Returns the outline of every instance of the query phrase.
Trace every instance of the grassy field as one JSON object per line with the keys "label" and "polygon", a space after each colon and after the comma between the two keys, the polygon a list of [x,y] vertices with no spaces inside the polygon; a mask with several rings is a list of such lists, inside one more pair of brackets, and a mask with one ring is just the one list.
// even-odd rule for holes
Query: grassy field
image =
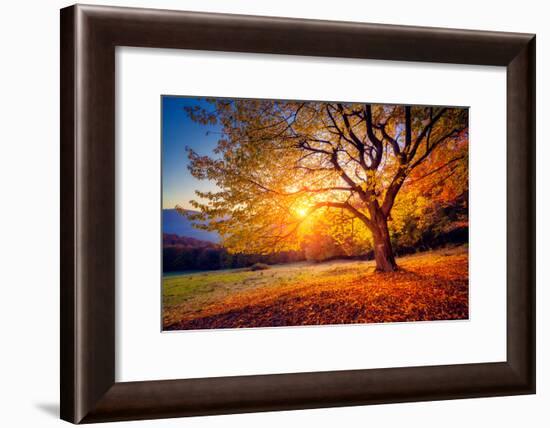
{"label": "grassy field", "polygon": [[399,271],[392,273],[374,273],[374,261],[334,261],[322,263],[300,263],[272,266],[268,270],[256,271],[242,269],[167,276],[163,278],[163,326],[165,330],[260,327],[415,321],[468,319],[468,247],[460,247],[416,254],[398,259]]}

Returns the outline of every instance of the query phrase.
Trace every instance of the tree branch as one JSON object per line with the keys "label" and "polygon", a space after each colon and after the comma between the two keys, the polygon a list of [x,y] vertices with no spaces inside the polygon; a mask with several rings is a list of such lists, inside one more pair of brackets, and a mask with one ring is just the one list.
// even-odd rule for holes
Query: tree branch
{"label": "tree branch", "polygon": [[412,139],[412,133],[411,112],[411,106],[405,106],[405,152],[406,150],[407,152],[411,145]]}
{"label": "tree branch", "polygon": [[357,209],[347,202],[334,202],[327,201],[323,202],[318,202],[312,207],[308,211],[307,216],[313,212],[318,209],[323,207],[327,207],[340,208],[345,209],[353,213],[356,217],[360,219],[370,228],[374,228],[374,223],[363,213]]}
{"label": "tree branch", "polygon": [[387,217],[392,209],[396,196],[404,182],[406,178],[407,172],[406,167],[400,166],[397,172],[389,186],[384,197],[384,200],[381,207],[382,212],[385,217]]}
{"label": "tree branch", "polygon": [[387,133],[386,128],[387,123],[383,124],[375,127],[381,131],[383,136],[389,143],[396,157],[401,160],[402,158],[402,154],[398,143],[396,139],[392,137]]}
{"label": "tree branch", "polygon": [[432,117],[430,121],[423,129],[416,139],[411,149],[407,154],[407,162],[411,162],[414,158],[416,154],[417,150],[427,133],[430,132],[434,125],[440,120],[443,115],[448,109],[443,107],[436,115]]}
{"label": "tree branch", "polygon": [[[419,165],[429,156],[431,152],[443,142],[449,138],[458,134],[463,131],[466,127],[460,128],[455,128],[446,134],[441,137],[435,142],[428,147],[428,145],[424,154],[415,162],[409,167],[409,172],[415,168]],[[412,158],[409,160],[412,161]]]}
{"label": "tree branch", "polygon": [[444,164],[437,168],[421,176],[416,178],[412,181],[409,181],[409,185],[417,182],[440,171],[453,163],[463,159],[465,158],[465,155],[464,155],[453,158]]}
{"label": "tree branch", "polygon": [[364,110],[365,114],[365,118],[366,132],[369,139],[375,148],[376,155],[372,161],[369,169],[373,170],[377,169],[380,163],[382,158],[383,148],[382,141],[374,134],[372,116],[372,110],[371,105],[366,104]]}

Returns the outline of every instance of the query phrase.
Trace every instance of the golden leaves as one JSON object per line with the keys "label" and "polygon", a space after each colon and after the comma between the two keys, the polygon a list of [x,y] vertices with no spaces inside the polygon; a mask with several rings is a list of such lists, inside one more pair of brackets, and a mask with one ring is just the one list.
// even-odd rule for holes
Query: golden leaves
{"label": "golden leaves", "polygon": [[263,276],[261,284],[249,289],[241,289],[207,305],[199,312],[189,313],[180,308],[182,314],[178,319],[176,307],[171,310],[169,323],[165,325],[165,329],[201,329],[314,325],[468,319],[468,258],[467,249],[462,249],[430,252],[399,259],[400,270],[392,273],[374,273],[372,263],[366,262],[337,262],[316,268],[315,265],[305,266],[295,276],[290,275],[282,282],[276,282],[276,276]]}

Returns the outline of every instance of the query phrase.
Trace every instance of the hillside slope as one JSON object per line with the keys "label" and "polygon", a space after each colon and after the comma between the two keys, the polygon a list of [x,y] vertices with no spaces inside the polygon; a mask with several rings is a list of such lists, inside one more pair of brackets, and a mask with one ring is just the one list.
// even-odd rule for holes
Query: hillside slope
{"label": "hillside slope", "polygon": [[192,223],[184,216],[180,214],[174,209],[163,209],[162,216],[162,230],[164,234],[175,234],[181,237],[188,237],[198,239],[204,241],[208,241],[216,243],[221,242],[218,233],[201,230],[193,227]]}

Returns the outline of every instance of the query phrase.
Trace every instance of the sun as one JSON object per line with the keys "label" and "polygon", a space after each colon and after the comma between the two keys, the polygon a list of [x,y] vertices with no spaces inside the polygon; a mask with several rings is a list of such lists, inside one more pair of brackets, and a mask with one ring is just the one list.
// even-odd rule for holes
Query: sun
{"label": "sun", "polygon": [[307,216],[309,211],[307,207],[300,207],[296,209],[296,213],[298,217],[303,218]]}
{"label": "sun", "polygon": [[296,207],[291,211],[294,211],[294,215],[299,218],[305,218],[308,216],[309,212],[309,207],[305,205],[300,205]]}

